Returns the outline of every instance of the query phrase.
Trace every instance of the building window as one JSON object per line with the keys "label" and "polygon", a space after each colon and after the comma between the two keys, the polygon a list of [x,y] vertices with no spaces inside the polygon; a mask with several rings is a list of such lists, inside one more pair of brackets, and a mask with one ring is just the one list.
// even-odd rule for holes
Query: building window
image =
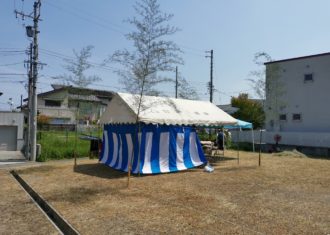
{"label": "building window", "polygon": [[280,114],[279,116],[279,120],[282,121],[287,121],[287,117],[286,114]]}
{"label": "building window", "polygon": [[311,73],[309,74],[305,74],[304,77],[304,82],[313,82],[313,74]]}
{"label": "building window", "polygon": [[45,100],[45,106],[56,107],[60,107],[61,105],[61,101],[51,100]]}
{"label": "building window", "polygon": [[301,114],[293,114],[292,116],[292,120],[295,121],[301,121]]}

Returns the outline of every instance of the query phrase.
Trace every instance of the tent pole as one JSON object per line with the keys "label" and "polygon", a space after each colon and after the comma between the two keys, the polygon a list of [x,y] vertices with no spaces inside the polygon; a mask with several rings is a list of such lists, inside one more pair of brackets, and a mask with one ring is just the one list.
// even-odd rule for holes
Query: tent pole
{"label": "tent pole", "polygon": [[136,139],[134,135],[133,140],[133,142],[132,153],[129,159],[128,164],[128,170],[127,174],[128,172],[127,184],[127,188],[129,188],[130,184],[130,179],[132,168],[132,163],[134,158],[135,146],[134,142],[137,141],[134,139]]}
{"label": "tent pole", "polygon": [[134,138],[133,141],[133,145],[131,157],[129,158],[128,165],[128,170],[127,174],[128,172],[127,179],[127,188],[129,188],[130,183],[130,179],[132,167],[132,163],[134,156],[135,149],[134,151],[135,146],[134,141],[135,143],[135,138],[133,137]]}
{"label": "tent pole", "polygon": [[261,166],[261,149],[262,135],[262,130],[260,130],[260,134],[259,147],[259,160],[258,165]]}
{"label": "tent pole", "polygon": [[[129,188],[130,182],[131,168],[131,161],[129,161],[128,171],[127,184],[127,188]],[[134,149],[133,147],[133,151],[134,153]]]}
{"label": "tent pole", "polygon": [[222,126],[223,139],[222,137],[223,143],[222,142],[223,145],[223,158],[225,155],[225,134],[224,129]]}
{"label": "tent pole", "polygon": [[[140,166],[141,148],[142,136],[142,132],[141,135],[141,142],[138,137],[138,176],[140,177],[141,174],[140,169],[141,167]],[[138,136],[139,138],[139,134],[141,131],[141,124],[139,121],[138,128]]]}
{"label": "tent pole", "polygon": [[253,148],[253,152],[255,152],[255,144],[254,137],[254,133],[253,126],[251,130],[252,132],[252,138]]}
{"label": "tent pole", "polygon": [[239,166],[239,141],[240,141],[239,137],[240,127],[237,132],[237,163]]}
{"label": "tent pole", "polygon": [[[139,124],[139,129],[137,130],[135,138],[133,140],[133,145],[132,154],[128,162],[128,173],[127,188],[129,188],[130,184],[130,179],[132,168],[132,166],[134,158],[135,148],[138,147],[138,153],[140,156],[140,149],[139,132],[140,126]],[[139,171],[139,177],[140,175],[140,169]],[[138,162],[138,166],[139,168],[139,164]]]}

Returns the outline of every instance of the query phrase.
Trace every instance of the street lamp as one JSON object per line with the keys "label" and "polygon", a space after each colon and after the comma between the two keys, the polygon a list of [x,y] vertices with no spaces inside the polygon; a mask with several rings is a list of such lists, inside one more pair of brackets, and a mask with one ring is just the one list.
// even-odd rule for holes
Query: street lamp
{"label": "street lamp", "polygon": [[32,26],[26,26],[26,33],[28,37],[33,37],[34,34],[34,30]]}

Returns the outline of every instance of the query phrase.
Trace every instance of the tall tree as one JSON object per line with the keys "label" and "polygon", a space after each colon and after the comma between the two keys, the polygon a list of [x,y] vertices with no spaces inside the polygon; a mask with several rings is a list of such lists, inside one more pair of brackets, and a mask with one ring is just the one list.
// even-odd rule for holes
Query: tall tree
{"label": "tall tree", "polygon": [[60,80],[66,85],[73,85],[77,87],[86,87],[97,81],[101,81],[101,78],[95,75],[86,75],[86,71],[94,66],[87,60],[92,56],[92,51],[94,47],[90,45],[83,48],[78,52],[74,50],[73,49],[74,59],[64,59],[67,64],[63,67],[71,74],[66,74],[54,77],[54,79],[56,79]]}
{"label": "tall tree", "polygon": [[249,99],[248,94],[239,94],[239,96],[237,97],[232,97],[231,101],[231,105],[240,109],[234,113],[232,117],[253,123],[254,128],[262,128],[264,124],[265,118],[265,114],[263,110],[262,104],[253,100]]}
{"label": "tall tree", "polygon": [[[122,83],[127,91],[131,93],[138,94],[134,101],[137,109],[136,122],[136,127],[140,127],[139,116],[141,111],[150,107],[144,107],[142,102],[144,94],[158,94],[156,86],[164,82],[168,82],[172,80],[160,76],[162,72],[174,71],[174,66],[183,62],[179,54],[181,51],[176,44],[167,38],[178,31],[178,28],[169,25],[168,23],[174,15],[161,12],[160,6],[156,0],[141,0],[135,3],[134,7],[136,16],[127,20],[135,29],[126,35],[126,39],[133,43],[133,50],[124,49],[115,51],[113,55],[105,62],[112,62],[121,65],[121,68],[116,71],[120,78]],[[130,161],[128,173],[128,186],[129,182],[132,161]]]}
{"label": "tall tree", "polygon": [[178,80],[178,98],[188,99],[193,100],[198,100],[199,98],[198,94],[195,88],[180,74],[179,73]]}
{"label": "tall tree", "polygon": [[285,88],[285,83],[281,79],[280,72],[281,74],[281,66],[277,63],[271,63],[267,64],[266,73],[266,102],[265,106],[266,114],[266,121],[268,125],[269,123],[270,128],[276,131],[280,130],[280,119],[279,117],[281,112],[286,108],[285,93],[286,93]]}
{"label": "tall tree", "polygon": [[[251,78],[247,79],[250,81],[252,87],[259,98],[265,101],[263,104],[264,109],[266,112],[266,121],[270,126],[276,130],[280,128],[279,116],[281,111],[285,108],[286,104],[285,99],[283,96],[285,93],[285,89],[283,81],[281,81],[280,76],[281,69],[279,63],[271,63],[273,60],[270,55],[265,52],[257,52],[254,57],[254,62],[259,66],[263,66],[262,69],[256,70],[250,73]],[[264,63],[268,63],[266,67],[265,69]]]}
{"label": "tall tree", "polygon": [[173,15],[161,12],[160,7],[156,0],[141,0],[140,2],[136,2],[134,8],[137,16],[127,20],[128,23],[134,26],[135,30],[126,35],[126,39],[132,42],[134,50],[130,51],[126,49],[115,51],[108,61],[119,64],[123,67],[115,72],[119,75],[122,83],[127,91],[133,93],[142,95],[145,94],[158,94],[156,86],[161,83],[172,81],[159,75],[161,72],[174,71],[174,65],[184,63],[179,55],[181,51],[177,45],[172,41],[168,40],[168,37],[176,33],[179,29],[171,26],[167,23],[172,19]]}
{"label": "tall tree", "polygon": [[247,79],[250,83],[251,87],[252,87],[259,99],[265,100],[266,98],[266,71],[264,67],[264,63],[267,62],[271,62],[272,60],[271,56],[265,52],[257,52],[254,56],[253,62],[257,65],[262,67],[263,68],[257,70],[251,71],[249,75],[250,77],[251,78]]}

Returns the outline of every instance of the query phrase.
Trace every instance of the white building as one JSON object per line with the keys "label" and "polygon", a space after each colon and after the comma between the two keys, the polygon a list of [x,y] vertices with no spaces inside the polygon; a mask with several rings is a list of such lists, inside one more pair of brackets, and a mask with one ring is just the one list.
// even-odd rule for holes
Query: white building
{"label": "white building", "polygon": [[301,57],[275,61],[265,63],[266,67],[266,104],[265,108],[266,114],[266,128],[267,132],[265,141],[269,143],[274,143],[274,137],[277,133],[282,137],[280,143],[286,145],[319,148],[324,148],[327,152],[330,147],[330,108],[328,108],[330,101],[330,53],[321,54]]}
{"label": "white building", "polygon": [[1,111],[0,114],[0,151],[18,151],[22,150],[24,144],[23,133],[23,129],[24,117],[23,113],[19,112],[11,112]]}

